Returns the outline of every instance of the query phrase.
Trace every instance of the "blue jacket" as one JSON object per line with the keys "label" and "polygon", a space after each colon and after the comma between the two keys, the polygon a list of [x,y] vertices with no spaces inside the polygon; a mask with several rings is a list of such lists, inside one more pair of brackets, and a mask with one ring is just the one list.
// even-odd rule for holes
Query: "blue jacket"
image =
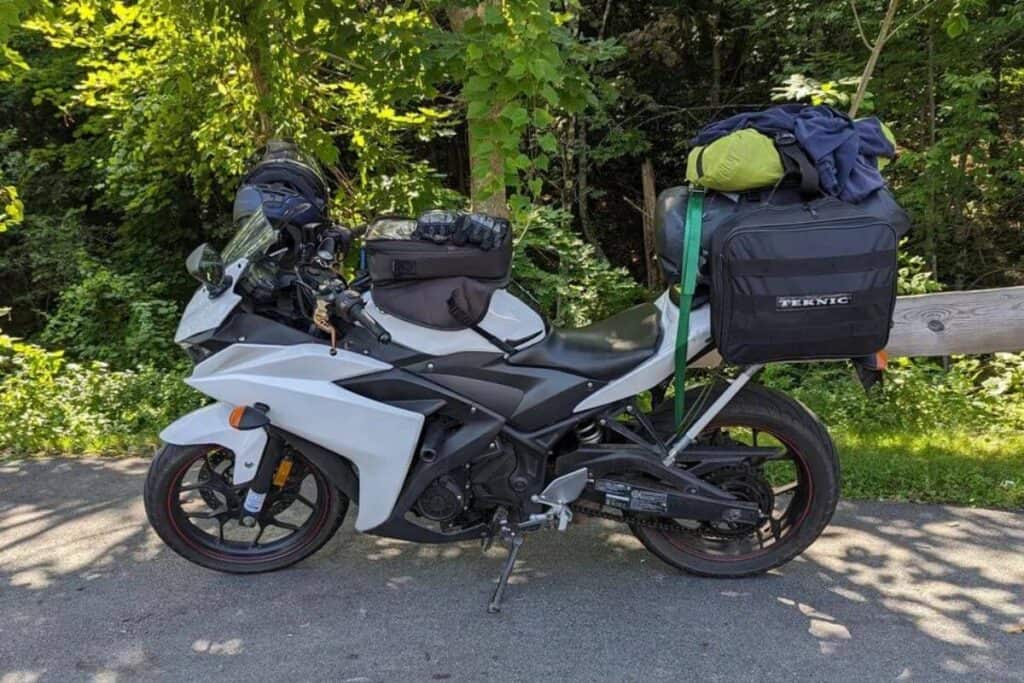
{"label": "blue jacket", "polygon": [[853,121],[846,115],[825,105],[813,106],[798,104],[788,104],[757,112],[739,114],[711,124],[701,129],[692,143],[696,145],[705,145],[738,129],[751,128],[773,137],[780,132],[792,133],[816,166],[822,191],[848,202],[858,202],[886,184],[876,166],[876,156],[895,156],[894,146],[884,137],[879,119],[872,117]]}

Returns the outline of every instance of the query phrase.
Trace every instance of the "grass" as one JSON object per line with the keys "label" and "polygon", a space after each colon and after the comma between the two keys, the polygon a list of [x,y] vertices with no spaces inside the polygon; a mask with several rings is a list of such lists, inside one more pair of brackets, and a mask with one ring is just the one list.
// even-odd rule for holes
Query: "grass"
{"label": "grass", "polygon": [[994,432],[977,434],[960,431],[871,432],[843,428],[832,432],[840,454],[843,473],[843,496],[849,498],[897,500],[1024,510],[1024,434]]}

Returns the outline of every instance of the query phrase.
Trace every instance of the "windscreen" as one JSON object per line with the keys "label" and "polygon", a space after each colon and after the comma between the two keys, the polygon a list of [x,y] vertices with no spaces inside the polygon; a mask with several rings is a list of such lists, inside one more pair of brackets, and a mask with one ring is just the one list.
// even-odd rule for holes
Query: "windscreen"
{"label": "windscreen", "polygon": [[258,209],[254,214],[246,218],[235,235],[222,252],[224,264],[230,264],[242,258],[253,261],[263,256],[266,252],[277,240],[277,232],[263,213],[262,209]]}

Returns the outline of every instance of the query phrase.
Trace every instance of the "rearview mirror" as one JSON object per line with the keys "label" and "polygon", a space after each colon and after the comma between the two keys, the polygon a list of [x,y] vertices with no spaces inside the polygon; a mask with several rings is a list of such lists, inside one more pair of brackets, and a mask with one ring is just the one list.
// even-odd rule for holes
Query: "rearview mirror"
{"label": "rearview mirror", "polygon": [[189,274],[205,286],[211,297],[218,295],[231,284],[231,279],[225,275],[225,267],[220,253],[208,243],[204,243],[196,248],[186,259],[186,268]]}
{"label": "rearview mirror", "polygon": [[317,258],[326,263],[331,263],[335,260],[336,244],[333,237],[325,237],[319,244],[317,248]]}

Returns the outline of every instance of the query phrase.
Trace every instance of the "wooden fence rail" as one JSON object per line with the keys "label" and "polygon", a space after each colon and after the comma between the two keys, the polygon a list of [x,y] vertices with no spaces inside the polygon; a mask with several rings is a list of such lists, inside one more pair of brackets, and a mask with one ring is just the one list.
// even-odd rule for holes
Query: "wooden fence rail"
{"label": "wooden fence rail", "polygon": [[[1024,351],[1024,286],[993,289],[947,292],[898,297],[894,313],[894,324],[886,350],[890,357],[918,357]],[[721,363],[721,357],[713,351],[695,363],[695,367],[715,367]]]}
{"label": "wooden fence rail", "polygon": [[895,308],[894,323],[887,350],[891,357],[942,356],[957,354],[982,354],[1002,351],[1015,352],[1024,350],[1024,287],[1005,288],[956,292],[948,292],[899,297]]}

